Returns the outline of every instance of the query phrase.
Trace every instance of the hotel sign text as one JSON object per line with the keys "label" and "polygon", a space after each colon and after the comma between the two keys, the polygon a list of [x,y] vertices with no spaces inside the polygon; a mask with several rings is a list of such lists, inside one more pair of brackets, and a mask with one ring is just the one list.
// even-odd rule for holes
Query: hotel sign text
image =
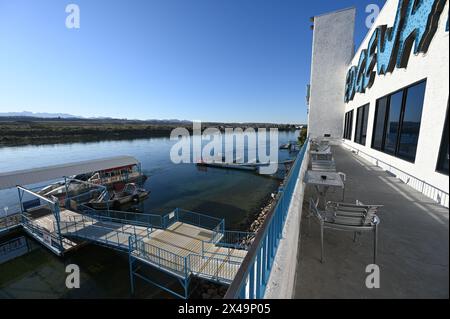
{"label": "hotel sign text", "polygon": [[345,103],[352,101],[356,93],[364,93],[366,89],[371,88],[375,80],[376,74],[381,75],[393,72],[395,68],[406,68],[408,63],[411,50],[413,48],[415,54],[426,53],[438,27],[438,22],[446,3],[446,0],[399,0],[395,21],[393,26],[388,28],[386,25],[378,26],[374,31],[369,41],[367,49],[362,50],[360,56],[358,66],[352,66],[348,72],[346,79],[345,94]]}

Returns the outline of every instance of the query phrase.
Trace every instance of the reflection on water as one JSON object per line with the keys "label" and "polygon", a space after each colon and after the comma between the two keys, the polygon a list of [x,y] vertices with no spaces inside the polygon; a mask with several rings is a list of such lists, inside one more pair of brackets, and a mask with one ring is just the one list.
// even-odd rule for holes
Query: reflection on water
{"label": "reflection on water", "polygon": [[[141,162],[143,171],[149,177],[143,187],[151,191],[150,195],[138,208],[148,213],[166,214],[177,207],[225,219],[227,229],[240,229],[247,216],[257,213],[271,193],[277,190],[279,180],[242,171],[223,170],[212,168],[200,169],[194,164],[173,164],[170,159],[170,149],[176,143],[166,138],[152,138],[139,140],[65,144],[0,148],[0,172],[16,170],[119,155],[132,155]],[[0,298],[29,298],[39,297],[60,298],[129,297],[129,281],[127,256],[105,248],[88,245],[62,258],[56,257],[29,239],[33,244],[29,253],[0,265]],[[81,289],[69,290],[65,287],[65,265],[71,263],[79,264],[81,272]],[[169,297],[160,290],[145,284],[138,284],[137,297]],[[17,205],[17,190],[12,190],[0,191],[0,207]],[[297,132],[279,132],[279,144],[296,139]],[[279,151],[279,162],[296,156],[286,151]]]}

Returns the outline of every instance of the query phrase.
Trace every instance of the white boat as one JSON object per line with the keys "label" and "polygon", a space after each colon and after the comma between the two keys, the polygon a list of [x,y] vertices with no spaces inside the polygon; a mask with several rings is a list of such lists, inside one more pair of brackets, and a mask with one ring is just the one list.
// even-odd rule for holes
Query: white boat
{"label": "white boat", "polygon": [[[109,192],[105,192],[99,197],[88,202],[88,206],[90,206],[95,209],[102,209],[111,208],[118,209],[121,205],[126,204],[132,202],[137,203],[142,200],[146,198],[150,193],[144,189],[140,188],[134,183],[129,183],[125,185],[123,190],[119,192],[113,192],[111,196]],[[110,197],[108,199],[108,194]]]}

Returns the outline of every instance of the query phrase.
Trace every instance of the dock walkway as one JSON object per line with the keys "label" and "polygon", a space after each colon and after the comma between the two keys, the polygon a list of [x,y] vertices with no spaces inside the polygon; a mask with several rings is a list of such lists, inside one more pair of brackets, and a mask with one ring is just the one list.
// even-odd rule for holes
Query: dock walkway
{"label": "dock walkway", "polygon": [[[247,252],[246,250],[223,246],[219,243],[223,235],[217,236],[215,231],[182,222],[176,221],[164,229],[127,224],[110,221],[104,221],[103,217],[91,217],[74,213],[61,218],[61,233],[64,237],[93,242],[115,249],[129,252],[132,256],[145,263],[170,273],[181,278],[192,275],[207,279],[218,280],[224,283],[231,283],[241,263]],[[131,242],[129,237],[134,238]]]}

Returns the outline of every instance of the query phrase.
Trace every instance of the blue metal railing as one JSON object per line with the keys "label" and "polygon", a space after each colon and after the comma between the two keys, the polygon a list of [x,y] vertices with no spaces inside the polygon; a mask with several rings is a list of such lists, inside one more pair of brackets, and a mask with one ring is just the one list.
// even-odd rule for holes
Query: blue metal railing
{"label": "blue metal railing", "polygon": [[[39,238],[41,242],[45,243],[58,251],[58,253],[62,253],[64,249],[62,246],[64,239],[61,238],[55,233],[50,232],[48,229],[42,227],[37,224],[31,219],[25,216],[26,215],[21,215],[21,223],[25,230],[27,230],[30,234],[35,236]],[[53,229],[57,229],[55,225]]]}
{"label": "blue metal railing", "polygon": [[237,249],[242,249],[246,250],[250,247],[255,237],[256,233],[251,232],[231,231],[224,231],[221,237],[215,244],[218,246],[227,247]]}
{"label": "blue metal railing", "polygon": [[[89,240],[122,250],[128,250],[129,246],[129,237],[145,237],[149,238],[151,233],[153,232],[153,228],[147,226],[146,228],[128,224],[126,225],[127,229],[119,229],[111,227],[107,227],[107,225],[97,225],[98,220],[97,219],[85,216],[70,216],[68,220],[60,222],[61,233],[67,236],[71,236]],[[93,229],[101,231],[109,231],[102,236],[100,236],[94,232],[90,234],[89,229]]]}
{"label": "blue metal railing", "polygon": [[210,252],[204,252],[202,255],[193,253],[183,256],[153,245],[135,237],[131,236],[129,239],[129,251],[132,256],[140,258],[165,271],[172,272],[178,276],[186,279],[192,274],[205,277],[205,278],[230,282],[230,278],[234,278],[242,262],[243,258],[236,256],[222,255]]}
{"label": "blue metal railing", "polygon": [[211,230],[223,231],[224,225],[224,220],[219,218],[214,217],[203,214],[193,212],[181,209],[175,209],[177,221],[179,222],[188,224]]}
{"label": "blue metal railing", "polygon": [[187,266],[188,272],[196,275],[200,277],[204,277],[210,279],[217,280],[223,282],[230,282],[230,278],[234,278],[242,262],[243,258],[239,260],[239,257],[234,257],[233,255],[233,260],[224,256],[221,258],[217,258],[219,255],[211,253],[209,257],[207,253],[203,256],[196,254],[191,254],[187,256]]}
{"label": "blue metal railing", "polygon": [[104,221],[109,219],[112,221],[131,224],[142,226],[150,226],[156,228],[164,228],[163,216],[155,214],[134,213],[130,212],[110,210],[97,210],[82,204],[78,206],[78,210],[84,214],[93,217],[98,218],[102,217]]}
{"label": "blue metal railing", "polygon": [[152,263],[152,264],[161,268],[175,272],[176,274],[185,278],[188,276],[188,272],[187,261],[186,257],[181,256],[169,251],[146,242],[132,235],[129,239],[129,252],[135,256],[143,259]]}
{"label": "blue metal railing", "polygon": [[295,188],[305,159],[305,155],[310,141],[306,140],[299,153],[286,179],[285,184],[281,187],[277,197],[277,203],[273,210],[267,215],[266,219],[258,232],[254,241],[239,270],[229,288],[225,296],[226,299],[234,299],[238,298],[247,299],[259,299],[263,298],[274,260],[282,234],[284,225]]}

